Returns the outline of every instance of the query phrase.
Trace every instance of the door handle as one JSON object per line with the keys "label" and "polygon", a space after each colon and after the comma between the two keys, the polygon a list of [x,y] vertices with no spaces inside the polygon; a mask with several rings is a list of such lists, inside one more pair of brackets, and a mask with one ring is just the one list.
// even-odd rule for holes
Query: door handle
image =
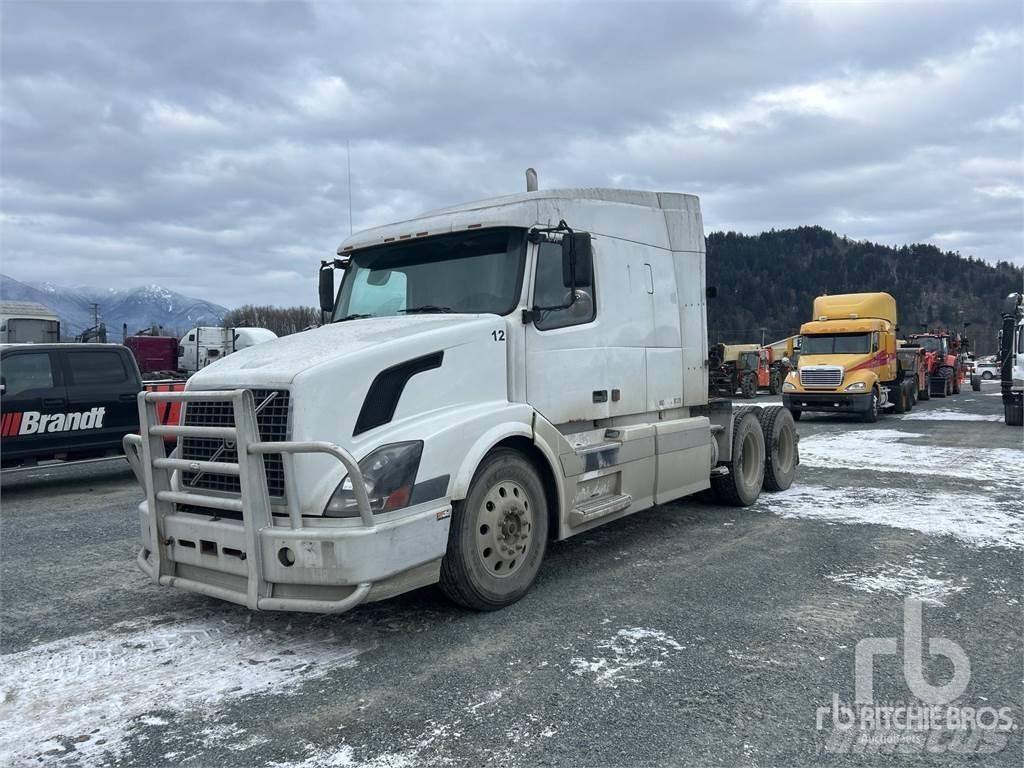
{"label": "door handle", "polygon": [[61,407],[67,404],[65,398],[53,397],[50,398],[43,398],[42,403],[43,407]]}

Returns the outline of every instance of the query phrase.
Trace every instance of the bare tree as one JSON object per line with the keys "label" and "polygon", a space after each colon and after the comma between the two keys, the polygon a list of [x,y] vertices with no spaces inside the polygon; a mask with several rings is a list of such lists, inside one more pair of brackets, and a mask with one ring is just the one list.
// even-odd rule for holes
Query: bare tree
{"label": "bare tree", "polygon": [[267,328],[279,336],[283,336],[298,332],[308,327],[319,324],[320,312],[314,308],[305,306],[279,307],[268,305],[245,305],[226,313],[221,324],[225,327],[256,327]]}

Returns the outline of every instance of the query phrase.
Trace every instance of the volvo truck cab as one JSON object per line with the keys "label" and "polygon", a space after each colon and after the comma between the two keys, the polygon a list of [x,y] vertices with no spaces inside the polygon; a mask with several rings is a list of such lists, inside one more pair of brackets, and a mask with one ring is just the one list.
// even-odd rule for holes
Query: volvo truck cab
{"label": "volvo truck cab", "polygon": [[[140,396],[142,435],[125,443],[147,497],[139,508],[142,544],[137,563],[155,581],[262,609],[336,612],[435,582],[457,603],[479,610],[496,609],[522,597],[536,577],[548,543],[711,487],[729,504],[752,505],[761,491],[789,487],[798,461],[795,428],[782,408],[733,410],[729,400],[709,400],[704,238],[699,200],[691,195],[607,189],[542,190],[458,206],[353,235],[320,268],[320,294],[326,325],[237,352],[191,376],[184,393],[145,393]],[[164,400],[184,403],[182,424],[161,427],[154,410]],[[174,453],[164,453],[165,436],[178,437]]]}

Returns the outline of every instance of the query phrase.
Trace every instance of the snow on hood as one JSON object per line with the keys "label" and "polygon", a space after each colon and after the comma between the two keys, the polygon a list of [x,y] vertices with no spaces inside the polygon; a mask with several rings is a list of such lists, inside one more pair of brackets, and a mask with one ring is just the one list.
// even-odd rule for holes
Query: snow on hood
{"label": "snow on hood", "polygon": [[299,374],[326,363],[377,351],[384,345],[400,343],[404,346],[417,337],[431,337],[432,347],[451,346],[466,337],[458,331],[473,329],[482,324],[490,326],[496,321],[494,315],[439,314],[369,318],[335,323],[300,333],[264,342],[238,351],[202,369],[189,379],[189,389],[209,389],[221,386],[250,386],[254,384],[286,387]]}

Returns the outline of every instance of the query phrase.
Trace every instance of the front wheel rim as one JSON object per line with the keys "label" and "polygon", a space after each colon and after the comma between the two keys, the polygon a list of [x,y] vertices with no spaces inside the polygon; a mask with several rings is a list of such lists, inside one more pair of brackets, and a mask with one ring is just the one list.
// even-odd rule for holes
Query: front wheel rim
{"label": "front wheel rim", "polygon": [[522,568],[531,548],[533,538],[535,506],[524,487],[515,481],[503,480],[493,484],[483,499],[477,518],[475,534],[475,550],[479,560],[490,575],[499,578],[509,577]]}

